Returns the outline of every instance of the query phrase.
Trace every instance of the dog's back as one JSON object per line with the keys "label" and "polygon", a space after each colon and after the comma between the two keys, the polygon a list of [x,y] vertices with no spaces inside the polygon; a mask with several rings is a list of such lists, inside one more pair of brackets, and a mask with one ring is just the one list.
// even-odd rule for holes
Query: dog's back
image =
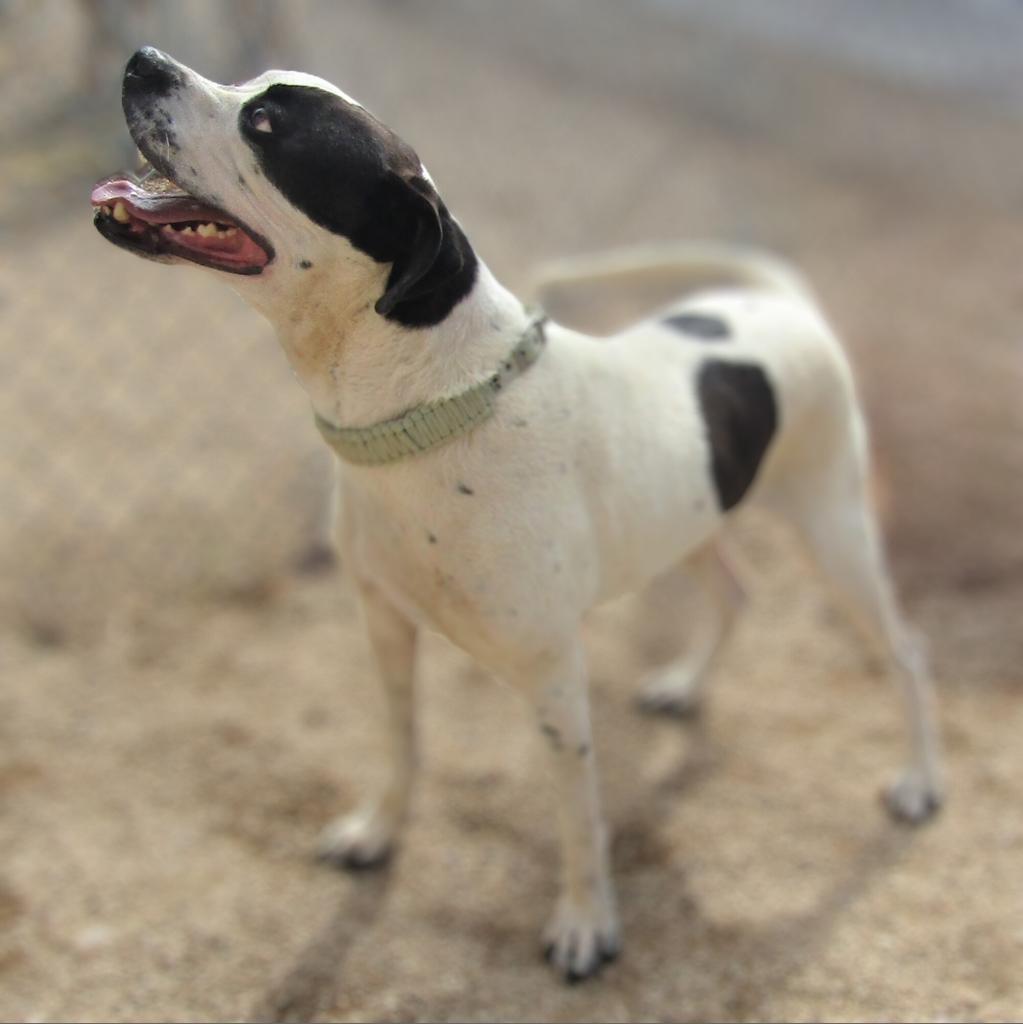
{"label": "dog's back", "polygon": [[599,532],[608,534],[598,548],[615,562],[602,568],[602,597],[635,587],[672,559],[683,557],[710,537],[733,508],[756,498],[783,503],[789,483],[811,473],[816,463],[832,463],[840,450],[859,462],[864,461],[863,426],[847,359],[799,275],[776,258],[716,245],[683,245],[629,250],[546,266],[537,277],[541,296],[553,288],[588,283],[628,288],[651,277],[668,277],[698,288],[620,333],[601,339],[566,331],[557,343],[571,347],[574,368],[585,368],[586,386],[581,392],[582,473]]}

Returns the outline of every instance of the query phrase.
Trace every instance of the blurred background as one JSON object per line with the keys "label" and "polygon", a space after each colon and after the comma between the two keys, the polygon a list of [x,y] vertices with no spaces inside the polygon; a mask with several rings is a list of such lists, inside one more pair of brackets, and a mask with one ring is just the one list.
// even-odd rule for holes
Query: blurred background
{"label": "blurred background", "polygon": [[[1019,280],[1023,186],[1023,6],[1015,0],[523,0],[292,0],[0,0],[0,510],[0,1017],[24,1019],[1009,1019],[1023,1012],[1020,912],[1023,538],[1023,287]],[[90,184],[134,159],[119,107],[120,72],[131,51],[150,42],[218,81],[243,81],[270,66],[302,68],[337,82],[417,148],[450,207],[497,276],[520,291],[537,261],[655,238],[712,238],[757,243],[793,259],[810,278],[853,358],[873,428],[877,497],[904,603],[933,650],[951,762],[949,812],[917,837],[885,823],[871,796],[901,755],[896,703],[880,673],[773,523],[740,523],[755,596],[704,719],[685,728],[639,720],[628,708],[632,677],[684,634],[684,611],[622,603],[589,624],[597,725],[626,931],[626,957],[596,985],[563,991],[535,961],[534,944],[554,887],[555,840],[525,712],[456,651],[431,638],[423,654],[425,773],[405,852],[386,875],[351,881],[310,863],[315,831],[377,774],[376,699],[344,570],[321,558],[330,468],[304,399],[266,325],[212,275],[137,261],[102,241],[91,226]],[[599,330],[640,312],[648,296],[566,296],[564,315]]]}

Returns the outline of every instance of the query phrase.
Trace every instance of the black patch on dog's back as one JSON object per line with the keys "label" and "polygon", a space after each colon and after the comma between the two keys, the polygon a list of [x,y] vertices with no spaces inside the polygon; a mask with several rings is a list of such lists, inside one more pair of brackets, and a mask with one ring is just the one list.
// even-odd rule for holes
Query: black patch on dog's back
{"label": "black patch on dog's back", "polygon": [[729,323],[719,316],[710,314],[693,312],[677,314],[666,318],[662,321],[666,326],[682,333],[704,340],[721,340],[731,337],[731,329]]}
{"label": "black patch on dog's back", "polygon": [[[430,183],[421,177],[421,164],[413,149],[365,110],[330,92],[314,87],[276,84],[243,106],[240,116],[240,131],[254,152],[266,178],[300,211],[326,230],[342,236],[377,262],[393,264],[384,298],[393,298],[377,308],[382,315],[409,327],[432,326],[442,321],[456,304],[469,293],[476,278],[477,261],[471,246]],[[250,122],[252,112],[260,108],[270,120],[271,132],[260,132]]]}
{"label": "black patch on dog's back", "polygon": [[777,408],[773,389],[763,369],[757,365],[708,359],[700,368],[697,384],[699,401],[706,427],[711,456],[711,470],[721,509],[727,512],[740,502],[751,486],[777,429]]}

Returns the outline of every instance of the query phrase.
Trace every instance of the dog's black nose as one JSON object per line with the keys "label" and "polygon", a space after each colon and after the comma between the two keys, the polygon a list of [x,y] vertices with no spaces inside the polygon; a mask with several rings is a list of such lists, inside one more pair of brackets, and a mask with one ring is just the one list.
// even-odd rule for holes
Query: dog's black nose
{"label": "dog's black nose", "polygon": [[140,49],[131,57],[126,67],[124,79],[124,92],[144,92],[152,96],[165,95],[181,84],[182,79],[176,63],[156,48],[147,46]]}

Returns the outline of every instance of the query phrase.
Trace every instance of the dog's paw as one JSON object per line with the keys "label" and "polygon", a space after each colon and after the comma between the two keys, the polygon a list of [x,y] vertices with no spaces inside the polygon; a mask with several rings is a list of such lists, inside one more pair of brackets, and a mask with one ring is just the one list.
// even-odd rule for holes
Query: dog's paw
{"label": "dog's paw", "polygon": [[644,678],[636,698],[636,705],[642,712],[681,718],[696,717],[702,708],[700,677],[688,664],[670,665],[653,671]]}
{"label": "dog's paw", "polygon": [[924,822],[933,816],[942,807],[943,797],[939,788],[915,775],[907,774],[883,791],[882,799],[890,815],[898,821],[916,824]]}
{"label": "dog's paw", "polygon": [[390,858],[394,844],[394,828],[377,812],[369,810],[355,812],[335,820],[324,828],[317,843],[317,855],[319,859],[334,866],[352,870],[372,868],[383,864]]}
{"label": "dog's paw", "polygon": [[605,962],[615,959],[620,950],[620,937],[617,919],[613,910],[596,907],[580,907],[562,899],[543,934],[543,950],[545,958],[570,983],[578,982],[597,973]]}

